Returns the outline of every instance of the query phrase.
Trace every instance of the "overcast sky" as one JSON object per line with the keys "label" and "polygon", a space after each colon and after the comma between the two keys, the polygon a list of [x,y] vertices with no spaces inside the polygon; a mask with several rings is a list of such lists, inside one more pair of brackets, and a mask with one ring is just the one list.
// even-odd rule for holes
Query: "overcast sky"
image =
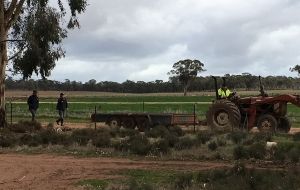
{"label": "overcast sky", "polygon": [[85,82],[93,78],[99,81],[111,81],[122,82],[128,79],[135,81],[152,81],[157,79],[168,80],[167,72],[171,70],[173,64],[182,59],[197,59],[204,63],[206,71],[199,75],[210,75],[239,74],[246,72],[258,75],[283,75],[296,76],[296,73],[290,73],[289,68],[299,63],[300,57],[300,0],[294,0],[157,0],[153,1],[147,0],[89,0],[89,5],[85,14],[80,16],[81,29],[70,32],[68,38],[64,43],[64,47],[67,53],[65,58],[59,61],[50,78],[54,80],[62,80],[67,79]]}

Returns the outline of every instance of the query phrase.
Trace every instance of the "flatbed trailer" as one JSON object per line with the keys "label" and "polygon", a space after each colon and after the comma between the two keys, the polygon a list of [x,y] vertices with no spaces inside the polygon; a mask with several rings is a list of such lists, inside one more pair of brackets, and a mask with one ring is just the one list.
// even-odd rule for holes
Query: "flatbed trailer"
{"label": "flatbed trailer", "polygon": [[113,113],[95,113],[91,115],[91,118],[93,122],[104,122],[110,126],[113,127],[118,127],[122,126],[125,128],[129,128],[134,129],[136,126],[139,130],[140,131],[144,131],[158,125],[170,126],[179,125],[198,125],[199,123],[200,122],[195,114],[188,114],[166,113],[163,114],[159,113],[136,113],[120,112],[117,112]]}

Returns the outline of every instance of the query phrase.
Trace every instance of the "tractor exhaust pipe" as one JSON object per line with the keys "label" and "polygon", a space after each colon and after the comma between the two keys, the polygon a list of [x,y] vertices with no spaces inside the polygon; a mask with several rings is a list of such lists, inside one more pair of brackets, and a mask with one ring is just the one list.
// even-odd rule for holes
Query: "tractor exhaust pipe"
{"label": "tractor exhaust pipe", "polygon": [[217,78],[214,76],[211,77],[214,79],[215,88],[216,98],[218,101],[220,98],[218,94],[218,89]]}

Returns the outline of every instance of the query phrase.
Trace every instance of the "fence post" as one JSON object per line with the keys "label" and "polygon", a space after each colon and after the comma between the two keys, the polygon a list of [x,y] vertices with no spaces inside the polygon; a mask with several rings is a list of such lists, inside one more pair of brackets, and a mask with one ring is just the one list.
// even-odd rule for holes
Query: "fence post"
{"label": "fence post", "polygon": [[[95,118],[96,118],[97,110],[97,106],[95,106],[95,111],[94,109],[95,113]],[[94,127],[96,131],[96,129],[97,125],[96,127],[97,122],[96,124],[96,119],[95,120],[95,126]]]}
{"label": "fence post", "polygon": [[145,102],[143,100],[143,112],[145,112]]}
{"label": "fence post", "polygon": [[10,112],[11,116],[10,120],[11,118],[11,124],[12,126],[13,114],[12,107],[13,109],[12,101],[10,101],[10,110],[11,114]]}
{"label": "fence post", "polygon": [[194,103],[194,110],[193,108],[194,114],[194,134],[196,131],[196,103]]}

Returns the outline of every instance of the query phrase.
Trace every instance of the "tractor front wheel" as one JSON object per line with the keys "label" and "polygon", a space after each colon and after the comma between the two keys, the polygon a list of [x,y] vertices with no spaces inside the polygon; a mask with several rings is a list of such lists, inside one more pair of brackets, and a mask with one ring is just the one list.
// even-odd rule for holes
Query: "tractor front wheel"
{"label": "tractor front wheel", "polygon": [[273,115],[267,114],[263,114],[265,115],[262,115],[258,118],[257,127],[259,131],[264,132],[273,132],[271,133],[275,132],[278,126],[278,123],[276,119]]}

